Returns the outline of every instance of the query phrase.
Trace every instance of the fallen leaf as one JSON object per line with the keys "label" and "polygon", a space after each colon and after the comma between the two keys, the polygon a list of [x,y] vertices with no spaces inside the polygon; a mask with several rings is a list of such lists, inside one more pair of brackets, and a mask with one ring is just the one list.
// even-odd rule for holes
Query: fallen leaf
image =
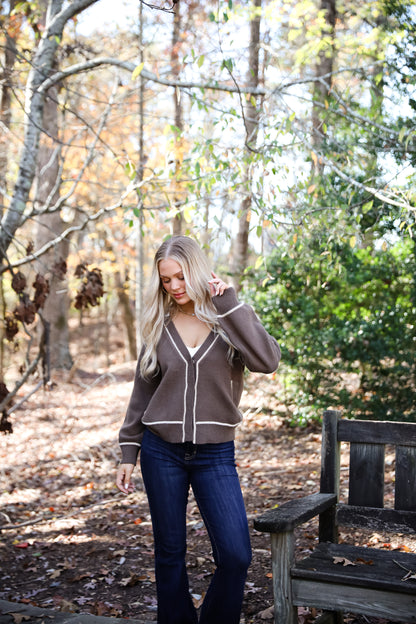
{"label": "fallen leaf", "polygon": [[114,558],[120,556],[124,556],[126,554],[126,550],[124,549],[122,550],[118,550],[113,552],[111,556]]}
{"label": "fallen leaf", "polygon": [[273,605],[258,613],[257,616],[258,617],[263,620],[270,620],[274,618],[274,607]]}
{"label": "fallen leaf", "polygon": [[71,582],[77,582],[86,578],[91,578],[93,575],[90,573],[82,573],[68,580]]}
{"label": "fallen leaf", "polygon": [[409,571],[402,579],[402,581],[412,580],[416,580],[416,573],[412,571]]}
{"label": "fallen leaf", "polygon": [[27,615],[25,615],[21,613],[16,613],[8,612],[7,614],[12,616],[15,624],[21,624],[22,621],[26,621],[31,619],[31,617]]}
{"label": "fallen leaf", "polygon": [[342,564],[343,566],[347,566],[349,565],[353,566],[357,565],[344,557],[333,557],[333,563],[336,564]]}
{"label": "fallen leaf", "polygon": [[191,594],[193,602],[195,608],[199,608],[201,606],[204,599],[204,595],[206,594],[201,595],[199,594]]}
{"label": "fallen leaf", "polygon": [[394,550],[399,550],[405,552],[413,552],[411,548],[404,544],[401,544],[394,548]]}
{"label": "fallen leaf", "polygon": [[133,586],[137,584],[142,580],[145,580],[141,577],[133,573],[128,577],[124,578],[119,582],[119,585],[126,587],[127,586]]}

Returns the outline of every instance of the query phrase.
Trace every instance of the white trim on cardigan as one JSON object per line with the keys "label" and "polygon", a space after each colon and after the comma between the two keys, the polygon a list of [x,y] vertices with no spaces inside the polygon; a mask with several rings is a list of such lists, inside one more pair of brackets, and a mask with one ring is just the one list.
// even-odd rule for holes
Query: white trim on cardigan
{"label": "white trim on cardigan", "polygon": [[185,363],[185,376],[184,399],[183,409],[182,426],[182,440],[185,441],[185,437],[186,433],[185,431],[186,417],[186,400],[188,388],[188,363],[186,359],[181,352],[173,337],[169,331],[168,327],[165,325],[165,329],[172,343],[182,359]]}
{"label": "white trim on cardigan", "polygon": [[240,304],[236,306],[230,310],[223,314],[217,314],[217,318],[223,318],[229,315],[240,308],[245,305],[244,303],[240,303]]}

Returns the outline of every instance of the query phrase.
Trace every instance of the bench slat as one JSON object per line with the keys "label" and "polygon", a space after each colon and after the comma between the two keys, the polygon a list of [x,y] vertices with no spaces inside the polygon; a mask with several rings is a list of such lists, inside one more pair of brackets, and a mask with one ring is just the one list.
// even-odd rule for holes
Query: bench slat
{"label": "bench slat", "polygon": [[395,508],[403,510],[416,511],[416,448],[410,448],[402,446],[397,446],[396,451],[395,489]]}
{"label": "bench slat", "polygon": [[[380,590],[375,590],[332,583],[317,582],[306,580],[293,579],[292,584],[293,603],[298,606],[309,606],[323,609],[350,612],[381,618],[385,621],[416,623],[416,596],[410,594],[396,593]],[[280,619],[274,621],[283,622]]]}
{"label": "bench slat", "polygon": [[384,509],[345,505],[339,504],[336,511],[336,520],[339,525],[346,526],[352,526],[360,528],[366,528],[375,531],[410,534],[416,532],[416,512],[410,511],[403,511],[391,509]]}
{"label": "bench slat", "polygon": [[[370,548],[358,547],[346,544],[340,544],[320,543],[310,556],[296,563],[291,572],[292,578],[313,579],[330,583],[339,583],[371,589],[392,590],[410,594],[416,596],[416,580],[402,581],[408,570],[415,571],[416,558],[414,554],[395,551],[387,551]],[[345,565],[335,562],[336,558],[349,561],[357,565]]]}
{"label": "bench slat", "polygon": [[382,421],[354,421],[341,419],[338,423],[338,440],[348,442],[402,445],[416,447],[416,423],[402,423]]}
{"label": "bench slat", "polygon": [[349,496],[349,504],[353,505],[373,507],[384,507],[384,478],[385,446],[377,444],[367,444],[351,443],[350,448]]}

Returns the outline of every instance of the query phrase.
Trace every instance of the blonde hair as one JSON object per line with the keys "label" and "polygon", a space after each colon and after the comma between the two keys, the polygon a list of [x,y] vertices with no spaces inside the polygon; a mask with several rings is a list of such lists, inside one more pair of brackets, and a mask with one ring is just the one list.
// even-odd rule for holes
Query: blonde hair
{"label": "blonde hair", "polygon": [[195,240],[186,236],[173,236],[162,243],[155,255],[146,297],[141,329],[142,346],[142,355],[140,365],[140,372],[143,377],[148,377],[157,372],[158,365],[156,351],[167,317],[172,317],[179,308],[176,302],[163,289],[159,273],[159,264],[161,260],[172,259],[179,264],[183,272],[187,293],[194,302],[195,315],[202,321],[207,323],[211,329],[220,334],[231,348],[231,343],[219,325],[208,281],[212,279],[211,272],[206,256]]}

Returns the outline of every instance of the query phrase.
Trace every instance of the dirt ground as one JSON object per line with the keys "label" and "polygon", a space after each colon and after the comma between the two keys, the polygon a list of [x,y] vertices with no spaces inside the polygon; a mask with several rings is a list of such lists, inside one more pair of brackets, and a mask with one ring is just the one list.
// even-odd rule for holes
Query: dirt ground
{"label": "dirt ground", "polygon": [[[65,611],[156,620],[156,605],[151,524],[140,475],[136,474],[136,492],[127,498],[115,489],[114,478],[118,459],[117,435],[131,390],[134,367],[132,363],[114,364],[90,373],[79,369],[69,382],[67,373],[55,375],[50,388],[38,390],[13,415],[14,434],[0,437],[1,486],[0,499],[0,563],[0,598]],[[241,406],[245,419],[237,434],[237,460],[251,531],[253,559],[247,582],[243,616],[247,624],[272,620],[272,596],[269,539],[252,528],[254,517],[271,506],[318,490],[320,463],[320,428],[316,427],[303,430],[286,428],[281,416],[277,378],[249,375]],[[214,568],[207,535],[192,496],[188,506],[188,566],[192,596],[197,606],[201,603]],[[400,536],[393,541],[387,535],[365,535],[365,543],[388,548],[415,549],[415,543]],[[313,520],[297,532],[297,553],[308,552],[316,541],[315,524]],[[312,620],[316,614],[300,609],[299,620],[303,624]],[[382,621],[350,616],[349,622],[378,623]]]}

